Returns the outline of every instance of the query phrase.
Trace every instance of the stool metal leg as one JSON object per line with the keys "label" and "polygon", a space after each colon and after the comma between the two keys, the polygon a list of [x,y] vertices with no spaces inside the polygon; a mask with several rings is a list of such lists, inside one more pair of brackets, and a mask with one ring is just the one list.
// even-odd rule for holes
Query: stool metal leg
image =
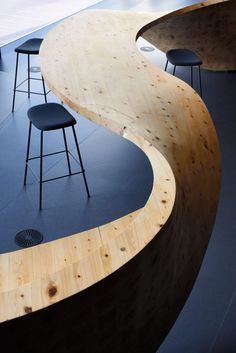
{"label": "stool metal leg", "polygon": [[14,85],[13,99],[12,108],[12,112],[14,112],[15,100],[16,90],[17,82],[18,66],[19,57],[19,53],[17,53],[16,60],[15,76]]}
{"label": "stool metal leg", "polygon": [[176,66],[176,64],[173,69],[173,76],[175,76]]}
{"label": "stool metal leg", "polygon": [[165,67],[165,72],[167,69],[168,65],[168,61],[167,59]]}
{"label": "stool metal leg", "polygon": [[30,98],[30,56],[28,53],[28,98]]}
{"label": "stool metal leg", "polygon": [[71,169],[69,157],[67,142],[66,138],[65,129],[66,128],[61,129],[63,130],[63,134],[65,147],[67,160],[68,168],[70,176],[71,174]]}
{"label": "stool metal leg", "polygon": [[45,82],[43,76],[41,76],[42,78],[43,89],[45,101],[46,104],[47,102],[47,96],[45,86]]}
{"label": "stool metal leg", "polygon": [[40,144],[40,179],[39,184],[40,182],[39,198],[39,210],[42,210],[42,183],[43,185],[42,178],[43,161],[43,130],[41,131]]}
{"label": "stool metal leg", "polygon": [[191,66],[191,87],[193,87],[193,66]]}
{"label": "stool metal leg", "polygon": [[32,127],[32,123],[30,120],[29,127],[28,137],[27,148],[26,158],[25,167],[24,181],[24,185],[26,185],[27,174],[28,168],[29,152],[30,148],[31,132]]}
{"label": "stool metal leg", "polygon": [[72,127],[73,133],[76,145],[77,151],[81,166],[83,176],[85,185],[86,186],[87,196],[90,197],[90,195],[87,182],[85,174],[85,170],[84,169],[82,160],[80,152],[79,145],[77,139],[75,129],[73,125]]}
{"label": "stool metal leg", "polygon": [[202,90],[201,75],[201,69],[199,64],[198,68],[199,74],[199,79],[200,91],[200,95],[202,98]]}

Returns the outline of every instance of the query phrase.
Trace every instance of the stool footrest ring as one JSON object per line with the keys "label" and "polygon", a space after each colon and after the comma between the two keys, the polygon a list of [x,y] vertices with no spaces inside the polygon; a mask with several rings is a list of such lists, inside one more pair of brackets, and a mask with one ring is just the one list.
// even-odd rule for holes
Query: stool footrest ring
{"label": "stool footrest ring", "polygon": [[[63,153],[67,152],[65,151],[67,150],[63,150],[55,152],[42,155],[42,157],[45,157],[58,154]],[[27,159],[29,160],[39,159],[41,157],[39,156],[34,156],[36,157],[31,157]]]}
{"label": "stool footrest ring", "polygon": [[[42,180],[42,184],[43,183],[54,180],[64,178],[70,176],[79,174],[84,173],[85,173],[85,170],[83,169],[80,170],[82,171],[72,173],[57,177],[44,180]],[[38,159],[41,157],[39,156],[34,156],[36,157],[32,157],[28,158],[28,162],[27,160],[26,163],[34,176],[35,176],[38,181],[39,181],[39,179],[35,172],[34,173],[33,168],[30,167],[29,161],[32,160]],[[42,157],[45,157],[58,154],[65,153],[66,153],[66,150],[62,150],[60,151],[59,151],[42,155]],[[73,158],[77,163],[78,164],[81,166],[79,162],[69,150],[68,152]]]}
{"label": "stool footrest ring", "polygon": [[70,176],[81,174],[86,171],[84,170],[82,171],[73,173],[64,175],[63,176],[59,176],[57,177],[44,180],[42,180],[42,184],[43,183],[59,179],[64,178]]}

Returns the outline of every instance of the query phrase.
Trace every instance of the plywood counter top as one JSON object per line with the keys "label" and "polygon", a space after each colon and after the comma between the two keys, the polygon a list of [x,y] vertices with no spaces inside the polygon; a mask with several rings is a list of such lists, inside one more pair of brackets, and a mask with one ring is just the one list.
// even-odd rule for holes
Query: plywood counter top
{"label": "plywood counter top", "polygon": [[[31,313],[76,294],[110,276],[140,254],[155,238],[160,236],[160,245],[157,251],[165,260],[156,273],[169,274],[159,295],[170,297],[170,305],[174,305],[175,300],[172,289],[182,283],[184,300],[197,274],[212,230],[218,201],[220,177],[219,147],[215,129],[208,111],[204,103],[195,91],[185,83],[149,63],[138,50],[135,43],[136,37],[141,28],[163,15],[152,13],[143,14],[112,11],[90,11],[81,13],[63,22],[48,34],[41,47],[40,56],[42,73],[49,87],[56,95],[73,109],[87,118],[119,134],[135,143],[147,154],[154,172],[154,182],[152,191],[146,205],[141,209],[109,224],[35,247],[7,254],[0,255],[0,321],[5,321]],[[161,247],[163,241],[168,241],[168,246]]]}

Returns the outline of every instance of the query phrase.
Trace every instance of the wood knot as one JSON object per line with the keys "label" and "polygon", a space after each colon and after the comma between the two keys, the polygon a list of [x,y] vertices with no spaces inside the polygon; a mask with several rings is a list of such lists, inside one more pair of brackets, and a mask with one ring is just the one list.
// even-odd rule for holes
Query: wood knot
{"label": "wood knot", "polygon": [[32,312],[32,307],[26,306],[24,308],[25,313],[28,314]]}
{"label": "wood knot", "polygon": [[48,289],[48,293],[49,297],[54,297],[57,293],[58,290],[56,286],[52,286]]}

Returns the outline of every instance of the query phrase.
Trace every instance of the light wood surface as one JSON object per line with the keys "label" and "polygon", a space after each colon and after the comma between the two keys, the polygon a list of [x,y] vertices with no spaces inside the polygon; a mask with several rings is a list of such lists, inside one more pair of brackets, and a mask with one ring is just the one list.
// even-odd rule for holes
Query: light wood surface
{"label": "light wood surface", "polygon": [[[40,50],[41,67],[43,75],[50,89],[62,100],[80,114],[136,143],[148,156],[154,172],[154,184],[149,200],[142,209],[106,225],[32,248],[0,256],[1,277],[0,284],[0,319],[3,321],[45,308],[68,297],[68,299],[55,305],[51,325],[55,324],[57,308],[59,321],[64,319],[60,308],[71,304],[71,315],[84,305],[91,314],[92,322],[73,319],[73,325],[88,325],[85,335],[84,326],[77,332],[83,332],[81,340],[87,339],[86,346],[96,343],[102,333],[118,342],[114,352],[126,351],[131,352],[139,346],[141,352],[150,352],[160,344],[176,318],[190,291],[197,275],[210,237],[215,217],[219,194],[220,172],[219,147],[216,132],[205,104],[190,86],[149,63],[136,48],[135,41],[138,31],[161,15],[152,13],[142,14],[112,11],[96,11],[81,13],[65,21],[48,34]],[[114,314],[101,323],[96,317],[109,309]],[[131,321],[133,326],[123,341],[120,332],[124,329],[128,330]],[[108,343],[105,348],[97,347],[97,352],[109,352]],[[32,327],[37,314],[28,315]],[[99,304],[90,309],[95,298]],[[128,316],[122,324],[121,315]],[[73,306],[76,299],[81,305]],[[66,352],[61,345],[60,352]],[[69,334],[64,328],[63,335]],[[43,316],[48,311],[40,311]],[[116,330],[112,320],[116,320]],[[116,314],[122,308],[122,314]],[[65,318],[69,315],[66,309]],[[44,353],[47,348],[45,342]]]}
{"label": "light wood surface", "polygon": [[212,70],[236,70],[236,0],[223,0],[217,1],[211,0],[199,4],[190,6],[186,8],[172,13],[165,16],[151,24],[150,29],[144,29],[143,37],[159,49],[165,52],[174,48],[187,48],[191,49],[199,55],[203,61],[203,67]]}

